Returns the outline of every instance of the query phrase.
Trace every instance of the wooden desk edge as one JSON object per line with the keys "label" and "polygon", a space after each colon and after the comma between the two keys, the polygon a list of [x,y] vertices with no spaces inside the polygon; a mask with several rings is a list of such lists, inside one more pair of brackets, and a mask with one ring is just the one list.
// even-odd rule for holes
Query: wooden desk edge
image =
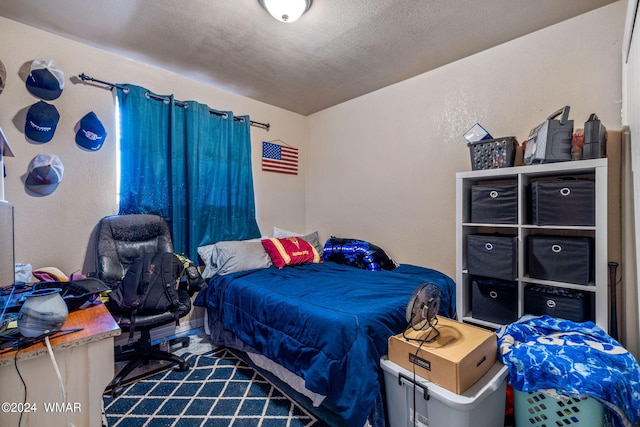
{"label": "wooden desk edge", "polygon": [[[103,303],[82,310],[78,310],[71,312],[61,330],[80,328],[83,330],[67,334],[50,338],[50,343],[55,354],[56,350],[61,351],[73,347],[87,344],[111,337],[117,336],[121,334],[121,330]],[[17,356],[18,361],[32,359],[48,352],[45,342],[39,342],[29,347],[19,350]],[[7,351],[0,354],[0,366],[12,363],[16,354],[16,350]]]}

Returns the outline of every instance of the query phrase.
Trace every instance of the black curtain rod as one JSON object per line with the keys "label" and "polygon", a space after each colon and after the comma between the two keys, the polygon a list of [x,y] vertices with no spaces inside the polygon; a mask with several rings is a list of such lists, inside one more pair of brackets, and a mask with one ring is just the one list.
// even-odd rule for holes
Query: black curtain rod
{"label": "black curtain rod", "polygon": [[[82,81],[89,81],[105,85],[111,89],[116,88],[122,90],[126,93],[128,93],[130,89],[126,86],[123,86],[108,82],[96,79],[88,76],[83,73],[78,76]],[[250,120],[250,125],[262,128],[268,131],[270,130],[270,123],[263,123]],[[152,94],[151,92],[147,92],[148,96],[158,100],[169,100],[169,98],[164,97]],[[210,113],[222,116],[226,116],[226,113],[220,112],[215,110],[209,109]],[[187,102],[175,101],[174,102],[176,105],[184,107],[187,106]],[[234,117],[235,120],[242,120],[242,118],[238,117]]]}

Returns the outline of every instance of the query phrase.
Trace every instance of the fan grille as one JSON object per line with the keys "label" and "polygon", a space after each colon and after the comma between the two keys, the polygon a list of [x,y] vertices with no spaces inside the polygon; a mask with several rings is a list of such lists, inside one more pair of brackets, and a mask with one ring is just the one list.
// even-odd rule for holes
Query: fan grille
{"label": "fan grille", "polygon": [[433,341],[439,334],[435,327],[437,323],[437,318],[440,302],[440,291],[436,285],[432,283],[423,283],[415,289],[408,303],[406,313],[406,318],[409,327],[417,331],[421,331],[430,329],[434,331],[436,335],[428,334],[427,341]]}

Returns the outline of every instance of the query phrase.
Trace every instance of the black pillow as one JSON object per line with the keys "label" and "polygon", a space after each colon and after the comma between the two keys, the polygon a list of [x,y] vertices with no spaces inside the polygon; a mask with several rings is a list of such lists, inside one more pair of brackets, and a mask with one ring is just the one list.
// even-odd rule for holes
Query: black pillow
{"label": "black pillow", "polygon": [[381,248],[366,241],[350,238],[338,238],[333,236],[326,241],[323,251],[323,260],[335,262],[341,264],[351,265],[359,268],[373,271],[388,270],[392,270],[396,268],[395,264]]}

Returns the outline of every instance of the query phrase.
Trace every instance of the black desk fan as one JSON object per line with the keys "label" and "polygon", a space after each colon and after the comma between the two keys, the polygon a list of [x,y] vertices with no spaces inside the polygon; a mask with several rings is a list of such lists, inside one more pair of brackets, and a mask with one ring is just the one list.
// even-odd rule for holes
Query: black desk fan
{"label": "black desk fan", "polygon": [[424,338],[419,339],[407,337],[403,331],[403,338],[410,340],[415,340],[427,343],[434,341],[439,336],[440,332],[436,329],[438,312],[440,303],[440,291],[437,286],[432,283],[423,283],[415,289],[408,303],[406,311],[406,319],[410,328],[416,331],[429,331]]}

